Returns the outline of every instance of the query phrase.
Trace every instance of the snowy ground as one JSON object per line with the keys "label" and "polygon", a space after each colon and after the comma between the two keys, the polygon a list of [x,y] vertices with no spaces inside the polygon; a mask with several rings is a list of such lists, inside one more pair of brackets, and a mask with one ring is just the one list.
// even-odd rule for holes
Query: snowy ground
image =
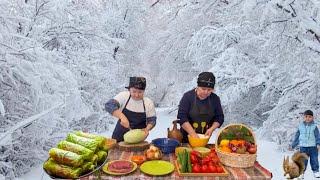
{"label": "snowy ground", "polygon": [[[282,163],[284,156],[290,155],[291,156],[294,152],[285,152],[283,153],[278,151],[275,143],[259,139],[258,138],[258,153],[257,160],[262,166],[271,171],[273,175],[273,179],[278,180],[287,179],[283,175]],[[176,112],[168,113],[173,109],[164,108],[160,108],[162,109],[157,109],[158,117],[157,124],[154,130],[153,129],[147,139],[149,142],[153,139],[160,137],[167,137],[167,129],[170,125],[170,129],[172,128],[171,121],[175,120]],[[39,179],[44,180],[51,179],[42,171],[42,164],[37,167],[23,177],[19,178],[21,180],[32,180]],[[311,180],[317,178],[314,178],[309,165],[305,175],[305,180]],[[217,131],[215,132],[209,141],[209,143],[214,143],[216,137]],[[107,132],[103,135],[110,137],[112,132]]]}

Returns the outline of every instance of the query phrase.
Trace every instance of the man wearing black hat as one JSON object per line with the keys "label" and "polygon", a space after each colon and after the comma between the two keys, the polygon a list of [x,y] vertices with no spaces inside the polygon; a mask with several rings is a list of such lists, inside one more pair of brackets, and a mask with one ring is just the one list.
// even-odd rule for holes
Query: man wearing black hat
{"label": "man wearing black hat", "polygon": [[154,106],[153,101],[146,97],[144,97],[144,94],[146,86],[146,79],[143,77],[130,77],[129,86],[125,87],[129,90],[121,92],[112,99],[109,100],[105,105],[106,111],[113,115],[115,117],[119,119],[113,132],[112,138],[116,139],[118,142],[123,141],[123,135],[131,129],[144,129],[147,137],[151,129],[155,126],[156,122],[156,114]]}
{"label": "man wearing black hat", "polygon": [[224,116],[223,111],[221,105],[220,99],[214,92],[215,81],[215,77],[212,72],[203,72],[199,74],[197,81],[197,87],[185,93],[180,101],[179,106],[177,118],[180,119],[181,131],[183,135],[183,142],[188,142],[187,136],[198,137],[197,133],[198,134],[204,134],[210,137],[215,129],[219,127],[223,124],[224,120]]}

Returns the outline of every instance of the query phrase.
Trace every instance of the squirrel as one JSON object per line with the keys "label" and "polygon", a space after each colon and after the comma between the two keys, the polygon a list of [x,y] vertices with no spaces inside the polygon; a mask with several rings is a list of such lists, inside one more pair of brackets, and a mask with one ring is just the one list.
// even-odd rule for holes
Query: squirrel
{"label": "squirrel", "polygon": [[296,152],[292,155],[291,160],[293,160],[289,162],[289,156],[286,158],[285,156],[283,162],[284,176],[285,176],[288,174],[290,178],[291,179],[299,177],[300,175],[304,173],[305,167],[304,161],[309,158],[308,157],[307,154],[298,152]]}

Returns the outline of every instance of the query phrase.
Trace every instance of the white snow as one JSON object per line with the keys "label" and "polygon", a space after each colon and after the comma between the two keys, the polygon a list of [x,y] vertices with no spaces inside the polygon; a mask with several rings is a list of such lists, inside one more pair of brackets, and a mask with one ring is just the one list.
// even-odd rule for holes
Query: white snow
{"label": "white snow", "polygon": [[[285,152],[280,152],[277,148],[276,142],[275,143],[261,139],[258,139],[258,150],[257,161],[264,167],[270,171],[273,175],[273,179],[278,180],[286,178],[283,175],[282,163],[284,156],[290,156],[294,153],[289,151]],[[161,137],[167,137],[167,128],[170,126],[170,130],[173,127],[169,124],[172,122],[171,121],[176,119],[176,112],[168,113],[174,108],[158,108],[157,111],[158,118],[156,127],[151,131],[149,136],[147,139],[150,143],[153,139]],[[21,180],[31,180],[38,179],[45,180],[50,179],[44,172],[42,168],[42,164],[35,168],[25,175],[18,179]],[[313,180],[313,175],[310,168],[310,164],[309,163],[305,176],[305,180]],[[210,139],[208,143],[214,143],[218,130],[216,130]],[[103,133],[102,134],[110,138],[112,131]]]}
{"label": "white snow", "polygon": [[3,104],[0,98],[0,115],[3,116],[5,115],[5,109]]}
{"label": "white snow", "polygon": [[[59,103],[58,103],[54,106],[49,109],[42,112],[38,114],[28,118],[18,123],[14,126],[12,127],[0,136],[0,144],[2,144],[6,142],[6,137],[12,133],[15,130],[23,126],[27,126],[28,125],[34,121],[47,114],[52,111],[58,107],[64,106],[64,104],[65,103],[61,102]],[[1,100],[0,102],[1,104]],[[1,109],[1,105],[0,107]]]}

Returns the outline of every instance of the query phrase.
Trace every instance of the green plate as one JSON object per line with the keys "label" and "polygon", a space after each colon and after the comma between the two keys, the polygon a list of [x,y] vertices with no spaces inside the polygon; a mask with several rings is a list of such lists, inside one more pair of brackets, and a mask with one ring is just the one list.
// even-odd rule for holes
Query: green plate
{"label": "green plate", "polygon": [[167,161],[157,160],[153,160],[155,161],[149,161],[145,162],[140,166],[140,170],[144,173],[150,175],[157,176],[166,175],[174,171],[174,165],[171,163]]}

